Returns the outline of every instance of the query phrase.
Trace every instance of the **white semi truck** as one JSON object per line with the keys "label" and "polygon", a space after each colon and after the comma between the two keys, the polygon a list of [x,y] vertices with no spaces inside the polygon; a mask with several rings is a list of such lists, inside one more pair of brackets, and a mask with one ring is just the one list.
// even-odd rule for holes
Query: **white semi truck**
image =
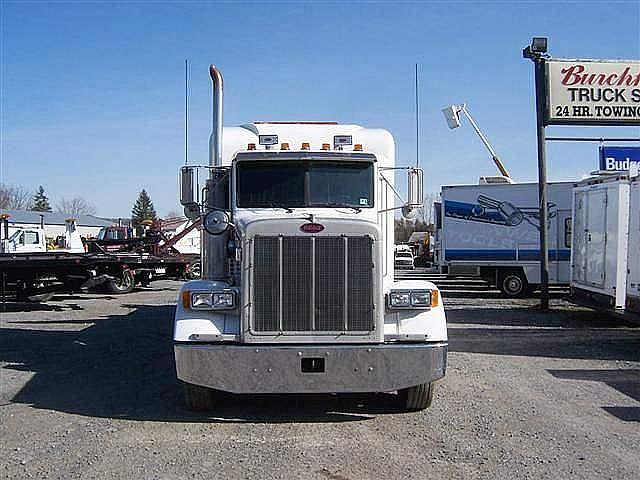
{"label": "white semi truck", "polygon": [[[203,219],[202,279],[185,283],[179,294],[175,317],[174,344],[177,377],[184,382],[186,405],[192,409],[209,409],[222,391],[242,394],[273,393],[397,392],[403,409],[426,409],[432,402],[434,383],[445,375],[448,341],[442,298],[436,286],[424,280],[394,281],[394,176],[396,172],[393,136],[385,130],[325,122],[257,122],[237,127],[222,127],[222,76],[214,66],[209,67],[213,86],[213,131],[210,141],[209,175],[203,190],[198,184],[195,166],[181,168],[181,200],[189,217]],[[409,202],[402,207],[404,214],[421,203],[422,170],[408,168]]]}
{"label": "white semi truck", "polygon": [[[436,226],[435,262],[441,273],[469,273],[478,274],[497,287],[508,297],[519,297],[536,288],[540,283],[540,268],[538,188],[536,183],[482,183],[475,185],[462,185],[442,186],[440,203],[435,204]],[[554,182],[548,184],[549,280],[551,284],[568,284],[570,279],[569,265],[571,242],[571,195],[573,184],[569,182]]]}

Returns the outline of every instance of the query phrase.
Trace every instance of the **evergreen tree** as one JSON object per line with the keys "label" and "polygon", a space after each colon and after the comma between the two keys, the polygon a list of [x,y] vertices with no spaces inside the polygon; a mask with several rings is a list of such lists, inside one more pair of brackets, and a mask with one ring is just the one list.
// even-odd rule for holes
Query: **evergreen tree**
{"label": "evergreen tree", "polygon": [[132,209],[132,226],[137,229],[140,227],[142,221],[147,220],[157,220],[157,215],[152,202],[147,192],[143,189],[140,193]]}
{"label": "evergreen tree", "polygon": [[31,210],[34,211],[47,212],[51,212],[52,209],[49,203],[48,197],[45,195],[43,186],[40,185],[33,197]]}

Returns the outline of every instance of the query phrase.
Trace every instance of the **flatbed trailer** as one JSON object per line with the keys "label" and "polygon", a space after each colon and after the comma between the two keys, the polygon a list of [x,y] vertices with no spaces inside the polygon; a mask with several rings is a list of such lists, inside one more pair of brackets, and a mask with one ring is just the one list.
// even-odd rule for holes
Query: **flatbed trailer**
{"label": "flatbed trailer", "polygon": [[14,253],[0,254],[0,292],[2,299],[15,298],[19,300],[45,301],[58,292],[69,292],[89,289],[104,284],[110,293],[129,293],[137,284],[146,285],[156,278],[183,278],[188,262],[179,257],[159,257],[141,254],[113,254],[93,253],[85,254],[62,252],[42,252],[40,253]]}

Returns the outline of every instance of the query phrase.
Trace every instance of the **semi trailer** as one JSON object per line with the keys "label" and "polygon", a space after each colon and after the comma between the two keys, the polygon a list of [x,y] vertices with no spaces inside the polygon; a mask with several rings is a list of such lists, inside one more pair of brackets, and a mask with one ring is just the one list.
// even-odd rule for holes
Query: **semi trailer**
{"label": "semi trailer", "polygon": [[576,184],[573,197],[573,204],[575,231],[573,239],[572,256],[571,299],[578,303],[604,308],[613,312],[625,315],[630,319],[637,320],[640,311],[640,177],[631,178],[626,174],[612,174],[594,177]]}
{"label": "semi trailer", "polygon": [[628,311],[636,314],[640,314],[640,177],[636,174],[630,181],[630,202],[628,241],[629,242],[628,251],[628,265],[627,292],[626,307]]}
{"label": "semi trailer", "polygon": [[[394,141],[389,131],[333,122],[256,122],[236,127],[222,127],[222,75],[212,64],[210,70],[213,92],[213,131],[210,138],[209,165],[187,166],[180,169],[181,201],[189,218],[202,218],[202,279],[185,283],[178,294],[173,338],[177,377],[184,383],[186,405],[192,409],[207,409],[226,398],[220,392],[242,394],[287,393],[398,392],[397,399],[407,409],[424,409],[432,403],[435,382],[445,375],[448,343],[445,314],[441,294],[433,283],[420,280],[394,281],[394,213],[400,208],[407,216],[422,204],[422,170],[406,167],[409,202],[396,208],[394,204],[396,167]],[[199,185],[197,172],[203,167],[208,173],[205,185]]]}

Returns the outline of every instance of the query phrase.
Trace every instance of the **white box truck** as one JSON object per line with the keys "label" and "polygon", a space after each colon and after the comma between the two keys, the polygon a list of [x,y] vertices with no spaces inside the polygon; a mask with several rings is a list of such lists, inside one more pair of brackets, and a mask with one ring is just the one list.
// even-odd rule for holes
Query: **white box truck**
{"label": "white box truck", "polygon": [[[209,67],[213,86],[213,127],[204,202],[198,202],[196,168],[188,166],[181,169],[181,200],[189,217],[203,217],[202,280],[186,282],[179,293],[173,335],[177,377],[184,382],[187,407],[194,409],[208,409],[221,391],[237,393],[325,393],[397,391],[403,409],[423,409],[431,404],[434,382],[444,376],[448,344],[445,315],[439,289],[432,283],[420,280],[394,281],[394,195],[395,153],[393,136],[385,130],[326,122],[257,122],[237,127],[222,127],[222,78],[218,69]],[[422,205],[421,170],[408,168],[409,198],[405,209]]]}
{"label": "white box truck", "polygon": [[[573,194],[573,216],[574,222],[571,267],[571,298],[578,303],[596,304],[616,310],[624,310],[626,302],[628,249],[629,215],[629,199],[630,183],[627,175],[611,175],[591,178],[576,184]],[[637,251],[630,256],[638,255]]]}
{"label": "white box truck", "polygon": [[[436,223],[436,262],[441,273],[473,273],[478,274],[501,290],[506,296],[519,297],[533,290],[540,284],[540,273],[538,187],[536,183],[497,183],[489,184],[443,186],[441,192],[441,202],[435,205]],[[549,284],[568,284],[571,241],[571,182],[555,182],[548,185],[549,231]]]}

